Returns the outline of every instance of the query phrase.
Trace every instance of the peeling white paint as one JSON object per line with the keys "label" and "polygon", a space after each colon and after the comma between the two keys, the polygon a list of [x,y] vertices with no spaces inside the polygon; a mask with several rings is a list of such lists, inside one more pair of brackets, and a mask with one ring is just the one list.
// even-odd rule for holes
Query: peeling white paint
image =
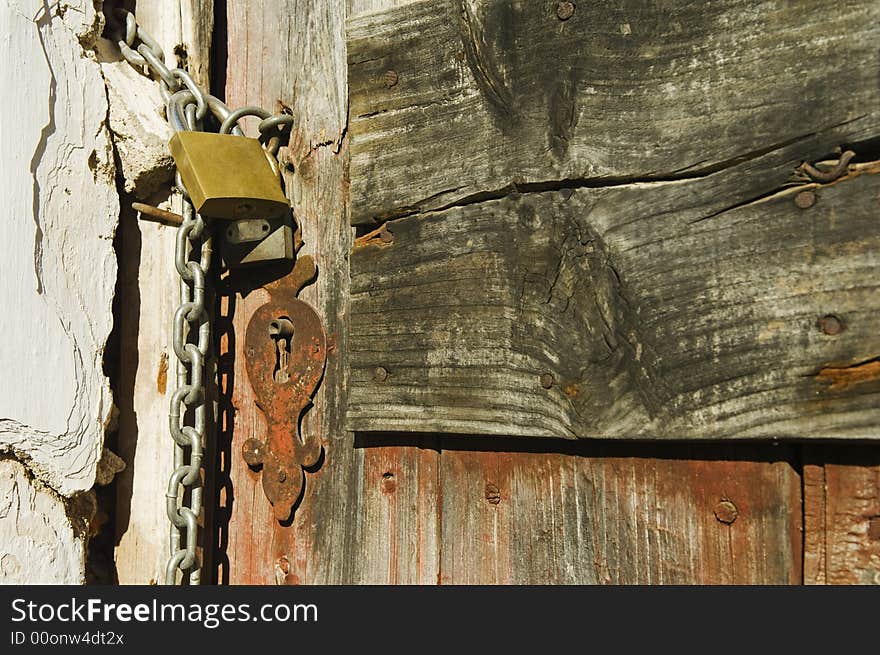
{"label": "peeling white paint", "polygon": [[6,64],[0,68],[0,83],[6,92],[0,105],[0,149],[3,153],[0,175],[0,248],[0,305],[5,309],[0,315],[0,451],[12,452],[25,461],[39,479],[64,497],[92,488],[106,424],[111,414],[112,398],[102,367],[105,345],[113,325],[111,309],[116,279],[116,259],[112,242],[119,215],[112,147],[107,126],[107,96],[99,65],[83,45],[94,41],[101,25],[92,0],[46,3],[39,0],[15,0],[0,5],[0,57]]}
{"label": "peeling white paint", "polygon": [[80,584],[84,583],[85,557],[84,540],[74,530],[66,514],[63,501],[54,493],[36,484],[29,478],[23,465],[13,460],[2,460],[0,464],[0,584]]}
{"label": "peeling white paint", "polygon": [[167,144],[173,133],[164,116],[164,105],[157,82],[142,75],[122,58],[117,47],[107,39],[99,39],[97,50],[106,84],[109,102],[109,122],[127,194],[136,191],[138,199],[147,199],[161,188],[171,185],[173,171],[173,161]]}

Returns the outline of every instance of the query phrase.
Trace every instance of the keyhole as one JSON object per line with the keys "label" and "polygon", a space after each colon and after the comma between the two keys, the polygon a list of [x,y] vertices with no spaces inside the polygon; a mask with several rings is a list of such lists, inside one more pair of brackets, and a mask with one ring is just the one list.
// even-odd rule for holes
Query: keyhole
{"label": "keyhole", "polygon": [[273,371],[273,378],[276,383],[281,384],[288,382],[291,378],[288,370],[293,332],[293,325],[288,316],[282,316],[270,322],[268,331],[270,336],[275,343],[276,357],[275,367]]}

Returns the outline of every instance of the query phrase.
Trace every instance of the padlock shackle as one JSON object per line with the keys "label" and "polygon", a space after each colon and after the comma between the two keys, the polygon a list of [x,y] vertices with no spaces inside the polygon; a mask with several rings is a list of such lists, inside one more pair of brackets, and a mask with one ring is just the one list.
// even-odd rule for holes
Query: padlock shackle
{"label": "padlock shackle", "polygon": [[244,106],[228,114],[222,122],[218,132],[222,134],[230,134],[237,126],[238,121],[245,116],[254,116],[264,120],[270,117],[271,113],[261,107],[255,106]]}
{"label": "padlock shackle", "polygon": [[[192,131],[186,119],[186,106],[198,104],[195,95],[190,89],[182,89],[171,96],[168,101],[167,108],[168,120],[173,129],[178,132],[185,131]],[[218,121],[222,123],[233,113],[229,107],[217,97],[205,93],[205,101],[208,108]],[[232,134],[239,136],[244,136],[240,129],[236,126],[232,128]]]}

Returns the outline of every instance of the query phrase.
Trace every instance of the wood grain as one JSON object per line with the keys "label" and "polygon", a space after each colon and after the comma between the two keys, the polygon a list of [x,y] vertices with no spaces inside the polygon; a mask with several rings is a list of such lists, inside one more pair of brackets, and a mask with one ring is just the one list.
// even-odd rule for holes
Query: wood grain
{"label": "wood grain", "polygon": [[[325,444],[325,461],[307,476],[305,495],[290,527],[275,523],[258,482],[239,459],[241,442],[266,431],[262,416],[252,403],[238,338],[261,299],[250,283],[231,284],[222,304],[224,357],[221,361],[221,406],[230,397],[222,428],[231,439],[223,458],[232,480],[223,488],[229,522],[220,530],[225,561],[217,579],[239,583],[629,583],[798,583],[801,575],[800,483],[794,446],[627,444],[501,438],[504,420],[495,427],[499,437],[365,433],[352,435],[341,422],[347,408],[364,413],[363,394],[384,377],[375,370],[419,341],[422,328],[447,340],[417,367],[438,372],[467,344],[460,297],[503,299],[509,283],[502,264],[521,250],[530,254],[518,262],[532,272],[518,281],[535,307],[542,298],[553,312],[589,298],[576,320],[592,320],[583,347],[611,349],[604,337],[617,338],[617,350],[627,351],[626,313],[609,313],[616,283],[610,266],[621,267],[621,294],[641,293],[660,341],[680,330],[685,316],[658,310],[665,303],[686,314],[688,302],[742,259],[745,272],[733,290],[746,296],[757,278],[748,248],[761,240],[796,234],[804,251],[839,226],[844,244],[863,224],[828,208],[832,186],[817,188],[817,206],[794,214],[748,214],[750,202],[780,187],[768,169],[787,181],[802,152],[825,153],[841,134],[826,131],[728,164],[683,182],[620,185],[619,189],[575,189],[462,201],[465,206],[392,223],[393,239],[364,238],[352,253],[352,306],[348,300],[347,260],[352,244],[348,223],[345,125],[334,118],[345,105],[344,52],[340,47],[341,16],[317,2],[229,2],[230,58],[227,97],[231,104],[280,102],[312,113],[309,128],[296,133],[287,157],[295,172],[285,177],[291,199],[321,268],[315,301],[337,348],[307,428],[320,430]],[[773,326],[764,365],[795,334],[828,365],[837,352],[856,353],[870,325],[871,305],[843,281],[829,282],[823,312],[841,312],[847,328],[837,339],[816,335],[815,315],[803,326],[790,298],[784,327]],[[655,287],[654,280],[683,265],[675,247],[686,242],[699,256],[697,264],[710,272],[706,282],[695,269],[682,290]],[[423,430],[438,410],[414,392],[406,398],[414,412],[393,426],[400,430]],[[682,397],[688,396],[686,360],[655,363]],[[395,31],[394,13],[374,13],[388,3],[352,0],[349,5]],[[830,262],[830,278],[852,271],[819,245],[806,266]],[[451,388],[476,399],[478,415],[494,389],[460,388],[453,378]],[[419,282],[412,259],[459,295]],[[870,279],[869,246],[846,246]],[[576,238],[563,239],[567,220],[593,240],[592,253]],[[403,315],[405,307],[421,312],[439,298],[424,326]],[[719,314],[701,318],[706,334],[724,307],[718,297],[707,298]],[[539,195],[545,209],[570,204],[590,211],[535,212]],[[525,394],[544,393],[539,377],[529,374]],[[398,385],[402,371],[388,363],[386,387]],[[499,236],[521,208],[513,236]],[[497,243],[504,243],[494,267],[485,265]],[[573,367],[574,353],[563,349],[557,361]],[[397,342],[384,343],[390,328],[403,326]],[[472,306],[473,325],[492,307]],[[377,410],[368,426],[390,425]],[[749,322],[744,342],[763,332]],[[748,230],[783,221],[752,238]],[[476,423],[471,415],[455,425],[472,429]],[[503,400],[491,411],[514,414]],[[799,304],[809,291],[788,290]],[[531,258],[535,244],[548,261]],[[760,256],[784,259],[786,249]],[[551,321],[546,333],[567,331]],[[779,207],[794,206],[789,194]],[[768,297],[767,308],[785,295]],[[807,269],[795,281],[806,283]],[[435,329],[445,319],[449,330]]]}
{"label": "wood grain", "polygon": [[[559,21],[553,2],[430,0],[351,18],[348,24],[348,53],[351,96],[352,221],[364,224],[447,206],[504,190],[564,181],[571,185],[626,180],[680,179],[716,170],[740,159],[816,135],[812,151],[793,153],[786,169],[828,153],[834,146],[877,136],[880,98],[876,77],[880,54],[873,45],[880,35],[880,7],[870,0],[831,5],[821,0],[806,0],[795,5],[781,0],[725,0],[708,7],[680,0],[662,3],[579,3],[571,19]],[[778,171],[768,181],[773,188],[784,181],[787,173]]]}
{"label": "wood grain", "polygon": [[[388,222],[393,239],[362,239],[352,256],[351,381],[348,427],[357,430],[395,430],[579,438],[715,439],[720,438],[877,438],[879,378],[874,364],[880,351],[877,293],[880,229],[876,220],[880,183],[876,164],[866,164],[831,185],[792,188],[766,197],[758,191],[764,173],[786,155],[775,152],[697,180],[519,194]],[[817,202],[802,210],[793,199],[807,187]],[[827,335],[820,324],[824,316],[835,316],[843,329]],[[388,373],[377,381],[377,366]]]}
{"label": "wood grain", "polygon": [[[181,199],[171,191],[170,161],[164,168],[157,152],[168,158],[167,141],[171,134],[160,113],[162,105],[157,82],[126,70],[132,81],[109,96],[120,105],[133,102],[136,107],[111,106],[110,124],[115,130],[120,157],[141,164],[142,173],[125,180],[128,193],[124,196],[119,234],[120,273],[117,313],[120,361],[116,377],[116,398],[120,409],[118,449],[129,468],[120,475],[117,485],[115,561],[118,579],[121,584],[154,584],[163,578],[168,555],[168,522],[164,501],[172,464],[173,442],[168,430],[168,414],[176,377],[176,361],[171,346],[172,321],[179,295],[179,279],[174,267],[175,229],[140,220],[129,204],[135,199],[181,211]],[[198,83],[207,86],[213,18],[213,2],[185,2],[171,10],[169,3],[139,3],[136,14],[139,24],[158,41],[169,64],[189,69]],[[132,126],[140,126],[129,116],[141,117],[140,131],[132,133]],[[105,70],[105,80],[113,84],[112,70]],[[122,116],[114,122],[117,110]],[[129,66],[124,61],[114,65]]]}
{"label": "wood grain", "polygon": [[136,13],[139,24],[158,41],[165,53],[165,61],[172,67],[179,67],[188,71],[196,82],[202,89],[211,89],[211,58],[214,30],[214,0],[183,0],[175,3],[141,3],[137,6]]}
{"label": "wood grain", "polygon": [[416,2],[418,0],[346,0],[346,16],[350,18],[373,12],[386,10],[392,7],[399,7]]}
{"label": "wood grain", "polygon": [[804,467],[804,580],[806,584],[880,584],[880,450],[875,446],[809,446],[805,448]]}
{"label": "wood grain", "polygon": [[320,313],[329,338],[327,367],[324,381],[302,429],[319,433],[324,443],[325,458],[316,471],[308,472],[303,499],[290,526],[275,522],[256,476],[240,459],[241,444],[250,436],[263,437],[266,423],[255,405],[244,369],[241,337],[253,311],[265,301],[265,293],[251,290],[260,283],[259,275],[231,276],[224,314],[234,317],[222,339],[227,376],[221,384],[224,397],[233,397],[224,414],[224,434],[232,439],[228,448],[230,482],[226,489],[228,524],[217,528],[225,534],[224,553],[227,568],[218,572],[218,579],[235,583],[295,583],[356,580],[361,560],[356,526],[360,516],[360,487],[365,466],[363,451],[353,449],[353,436],[342,428],[341,416],[346,404],[346,370],[343,365],[347,345],[344,319],[347,312],[348,264],[351,236],[348,219],[345,186],[347,152],[345,140],[347,96],[343,5],[314,1],[268,0],[258,3],[236,0],[227,2],[228,53],[226,97],[230,105],[256,104],[272,109],[288,106],[297,120],[289,146],[279,153],[279,160],[286,165],[285,184],[296,218],[303,230],[304,250],[315,258],[319,271],[316,285],[309,287],[303,295]]}
{"label": "wood grain", "polygon": [[517,445],[518,452],[509,452],[510,440],[500,449],[487,442],[473,447],[473,438],[444,438],[441,461],[442,509],[442,541],[441,582],[459,584],[798,584],[800,579],[801,520],[799,475],[792,465],[792,450],[784,447],[651,446],[577,444],[558,446]]}
{"label": "wood grain", "polygon": [[434,437],[415,437],[414,444],[396,443],[392,440],[369,444],[365,449],[361,497],[361,514],[356,520],[360,561],[357,566],[356,581],[367,584],[438,584],[441,548],[440,519],[441,486],[440,475],[441,455]]}

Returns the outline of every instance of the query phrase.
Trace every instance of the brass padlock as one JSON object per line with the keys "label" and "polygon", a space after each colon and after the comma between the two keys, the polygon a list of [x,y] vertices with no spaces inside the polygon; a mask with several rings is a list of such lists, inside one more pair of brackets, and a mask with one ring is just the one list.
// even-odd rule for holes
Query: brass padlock
{"label": "brass padlock", "polygon": [[290,210],[288,202],[282,191],[279,178],[273,169],[262,146],[256,139],[240,136],[194,131],[179,131],[174,134],[169,145],[171,153],[185,187],[197,212],[209,218],[234,220],[247,219],[269,219],[277,217]]}

